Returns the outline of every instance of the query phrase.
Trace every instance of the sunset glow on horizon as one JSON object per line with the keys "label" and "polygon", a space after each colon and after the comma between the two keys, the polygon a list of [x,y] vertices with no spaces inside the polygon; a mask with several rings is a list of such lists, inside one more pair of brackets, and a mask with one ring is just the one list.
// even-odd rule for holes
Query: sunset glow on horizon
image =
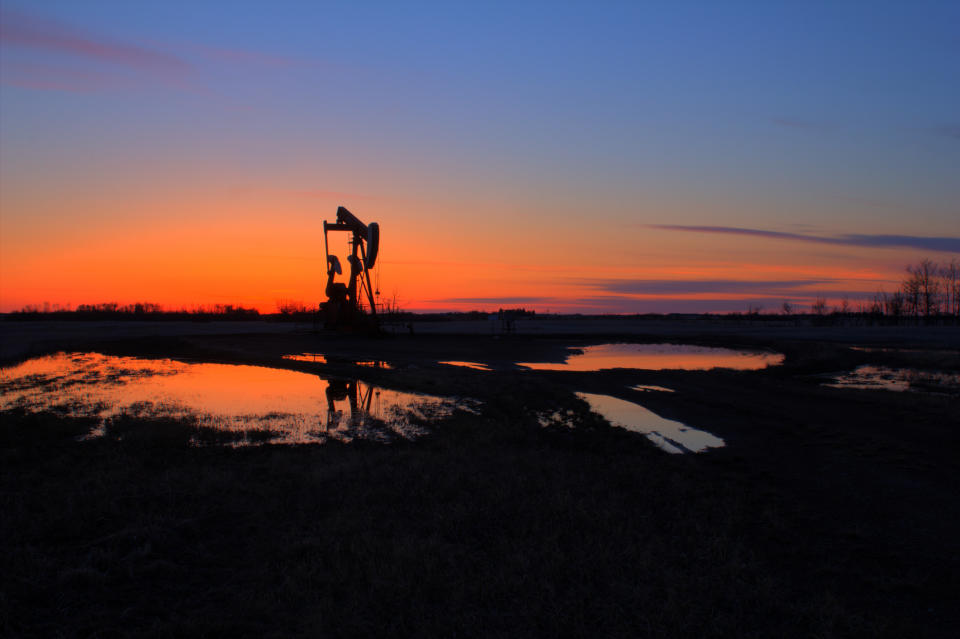
{"label": "sunset glow on horizon", "polygon": [[809,305],[817,296],[854,303],[899,286],[906,266],[925,258],[944,264],[960,256],[960,5],[946,2],[794,5],[687,3],[654,6],[535,3],[469,6],[320,5],[235,3],[228,12],[215,5],[49,2],[4,2],[0,25],[0,313],[33,306],[150,302],[172,309],[232,303],[273,313],[280,299],[315,305],[324,299],[323,220],[333,221],[338,205],[381,227],[381,252],[377,267],[381,301],[394,300],[405,310],[495,310],[500,307],[591,313],[727,312]]}

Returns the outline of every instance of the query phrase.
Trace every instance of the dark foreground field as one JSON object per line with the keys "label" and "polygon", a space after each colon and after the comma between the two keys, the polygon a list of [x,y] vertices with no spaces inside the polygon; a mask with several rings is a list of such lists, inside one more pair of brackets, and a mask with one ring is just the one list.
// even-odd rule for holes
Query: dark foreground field
{"label": "dark foreground field", "polygon": [[[279,359],[281,353],[312,351],[382,357],[399,365],[390,371],[330,363],[328,372],[360,374],[384,386],[474,396],[485,402],[479,415],[459,411],[420,441],[385,446],[366,443],[316,446],[190,447],[191,424],[116,419],[101,439],[76,441],[92,424],[49,414],[3,413],[0,431],[0,634],[7,636],[528,636],[954,636],[960,621],[960,477],[957,397],[823,388],[810,375],[878,360],[917,357],[933,368],[954,366],[952,351],[911,355],[855,352],[836,342],[755,338],[749,345],[774,347],[788,354],[785,366],[756,372],[696,371],[570,373],[517,371],[508,362],[527,357],[558,358],[563,340],[434,336],[374,341],[293,334],[137,339],[84,346],[119,354],[250,362],[310,370],[312,364]],[[667,455],[636,434],[604,426],[571,391],[612,393],[630,400],[629,383],[658,383],[676,389],[675,397],[642,397],[649,408],[722,436],[728,446],[698,455]],[[536,415],[559,407],[577,413],[579,428],[541,428]],[[493,373],[440,366],[439,359],[481,359],[497,369]],[[730,339],[700,335],[702,344]]]}

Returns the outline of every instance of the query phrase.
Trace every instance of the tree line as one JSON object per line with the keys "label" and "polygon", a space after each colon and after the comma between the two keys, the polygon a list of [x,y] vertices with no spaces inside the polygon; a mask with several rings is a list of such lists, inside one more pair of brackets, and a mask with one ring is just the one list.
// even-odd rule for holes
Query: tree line
{"label": "tree line", "polygon": [[[880,290],[867,300],[861,300],[856,310],[847,298],[842,299],[839,306],[833,307],[833,315],[857,314],[888,318],[895,321],[905,318],[931,320],[938,319],[955,320],[960,319],[960,261],[954,258],[949,263],[939,264],[925,257],[914,265],[908,265],[905,269],[906,273],[898,289],[890,293]],[[826,315],[828,311],[826,299],[818,295],[810,310],[815,315]]]}
{"label": "tree line", "polygon": [[875,296],[873,302],[875,308],[895,317],[903,316],[932,318],[939,316],[960,317],[960,261],[953,259],[947,264],[940,265],[928,259],[923,259],[918,264],[906,267],[907,275],[898,290],[888,296],[882,292]]}
{"label": "tree line", "polygon": [[145,302],[126,304],[108,303],[80,304],[75,309],[47,303],[40,305],[27,305],[6,315],[10,320],[49,319],[82,320],[125,319],[176,320],[180,319],[199,320],[215,319],[220,320],[239,320],[256,318],[260,315],[258,309],[229,304],[200,305],[190,308],[166,309],[160,304]]}

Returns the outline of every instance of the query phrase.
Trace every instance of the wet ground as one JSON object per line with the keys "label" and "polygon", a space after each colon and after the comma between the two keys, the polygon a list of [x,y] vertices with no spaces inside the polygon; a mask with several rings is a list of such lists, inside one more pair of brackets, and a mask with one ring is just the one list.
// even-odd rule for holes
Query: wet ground
{"label": "wet ground", "polygon": [[[281,360],[320,366],[318,374],[242,364],[194,363],[170,360],[62,352],[30,359],[0,370],[0,411],[16,408],[34,412],[51,411],[66,417],[92,417],[102,424],[119,415],[153,419],[160,417],[191,420],[199,426],[243,434],[231,443],[302,443],[323,442],[332,437],[348,441],[356,437],[388,442],[397,437],[412,439],[426,432],[424,421],[448,419],[455,410],[474,410],[481,402],[469,398],[436,396],[392,390],[337,373],[324,373],[328,366],[372,368],[387,371],[402,368],[415,369],[417,365],[313,353],[283,354]],[[783,354],[682,344],[646,344],[612,343],[565,350],[563,363],[517,363],[519,369],[585,372],[613,369],[669,370],[755,370],[783,363]],[[724,445],[722,440],[678,422],[661,418],[638,403],[600,394],[580,393],[573,395],[613,426],[645,434],[661,448],[672,453],[700,451]],[[440,361],[436,364],[492,372],[490,365],[463,361]],[[574,414],[562,419],[546,420],[546,425],[580,426]],[[638,385],[631,389],[640,391],[673,392],[655,385]],[[103,433],[98,426],[90,436]]]}
{"label": "wet ground", "polygon": [[885,366],[861,365],[852,370],[829,376],[826,385],[836,388],[844,388],[931,393],[956,396],[960,395],[960,374],[949,371],[924,370],[916,368],[893,368]]}
{"label": "wet ground", "polygon": [[[957,392],[959,331],[897,331],[895,347],[883,344],[884,334],[843,328],[827,340],[804,329],[731,333],[681,327],[673,333],[661,327],[651,334],[511,335],[400,335],[377,338],[312,333],[303,327],[258,334],[167,335],[127,338],[50,339],[30,348],[39,359],[7,363],[0,390],[7,420],[27,420],[15,411],[51,410],[65,419],[86,419],[81,439],[107,423],[102,439],[122,442],[140,420],[187,419],[196,426],[246,435],[218,443],[297,444],[263,449],[292,455],[306,443],[382,445],[385,450],[417,450],[421,473],[440,448],[464,452],[459,465],[498,473],[488,509],[522,497],[509,495],[511,473],[535,491],[546,509],[553,496],[523,469],[525,463],[557,449],[594,468],[597,494],[627,496],[655,477],[673,478],[655,490],[694,522],[697,511],[712,522],[712,507],[693,497],[699,484],[724,512],[740,512],[733,502],[763,503],[779,541],[755,530],[749,510],[736,516],[722,546],[759,553],[773,581],[795,583],[804,593],[829,593],[843,614],[864,623],[852,634],[893,636],[908,627],[919,636],[949,636],[948,627],[959,621],[960,523],[960,403]],[[460,488],[442,483],[438,490],[458,503],[487,490],[462,477]],[[605,463],[637,468],[629,488],[603,470]],[[867,371],[921,392],[897,392],[888,384],[854,384]],[[580,490],[551,472],[545,474],[563,495]],[[652,494],[630,498],[650,509]],[[384,455],[358,449],[367,461]],[[766,631],[789,629],[770,621]],[[717,531],[710,524],[699,543]],[[821,602],[814,617],[831,607]]]}
{"label": "wet ground", "polygon": [[[109,356],[96,353],[60,353],[30,359],[0,372],[0,410],[20,409],[35,413],[48,411],[70,418],[92,418],[97,425],[83,437],[103,436],[103,424],[120,415],[144,419],[188,420],[201,429],[221,430],[237,436],[223,438],[231,444],[302,444],[363,439],[388,443],[398,438],[411,440],[428,432],[425,423],[446,418],[456,410],[474,410],[469,399],[449,398],[391,390],[354,379],[344,379],[268,367]],[[353,362],[364,367],[367,362]]]}

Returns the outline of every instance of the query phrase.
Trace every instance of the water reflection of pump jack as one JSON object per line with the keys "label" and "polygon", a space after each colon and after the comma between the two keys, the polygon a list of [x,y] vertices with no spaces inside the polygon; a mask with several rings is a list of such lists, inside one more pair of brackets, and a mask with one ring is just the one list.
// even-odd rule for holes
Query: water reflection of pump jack
{"label": "water reflection of pump jack", "polygon": [[[341,205],[337,211],[335,224],[324,221],[324,235],[327,275],[326,293],[328,300],[321,304],[325,328],[375,328],[377,324],[376,306],[370,273],[376,262],[379,249],[379,225],[375,222],[366,225]],[[351,253],[347,258],[351,270],[346,284],[334,281],[336,275],[344,273],[339,258],[329,252],[328,231],[345,231],[351,233],[350,244]],[[365,303],[368,309],[369,315],[362,309]]]}
{"label": "water reflection of pump jack", "polygon": [[[326,430],[347,430],[361,426],[370,413],[374,392],[373,386],[368,385],[364,388],[358,380],[343,380],[329,379],[327,383],[326,394],[328,410]],[[346,418],[345,409],[349,409],[349,418]],[[343,408],[338,410],[337,403],[343,404]]]}

